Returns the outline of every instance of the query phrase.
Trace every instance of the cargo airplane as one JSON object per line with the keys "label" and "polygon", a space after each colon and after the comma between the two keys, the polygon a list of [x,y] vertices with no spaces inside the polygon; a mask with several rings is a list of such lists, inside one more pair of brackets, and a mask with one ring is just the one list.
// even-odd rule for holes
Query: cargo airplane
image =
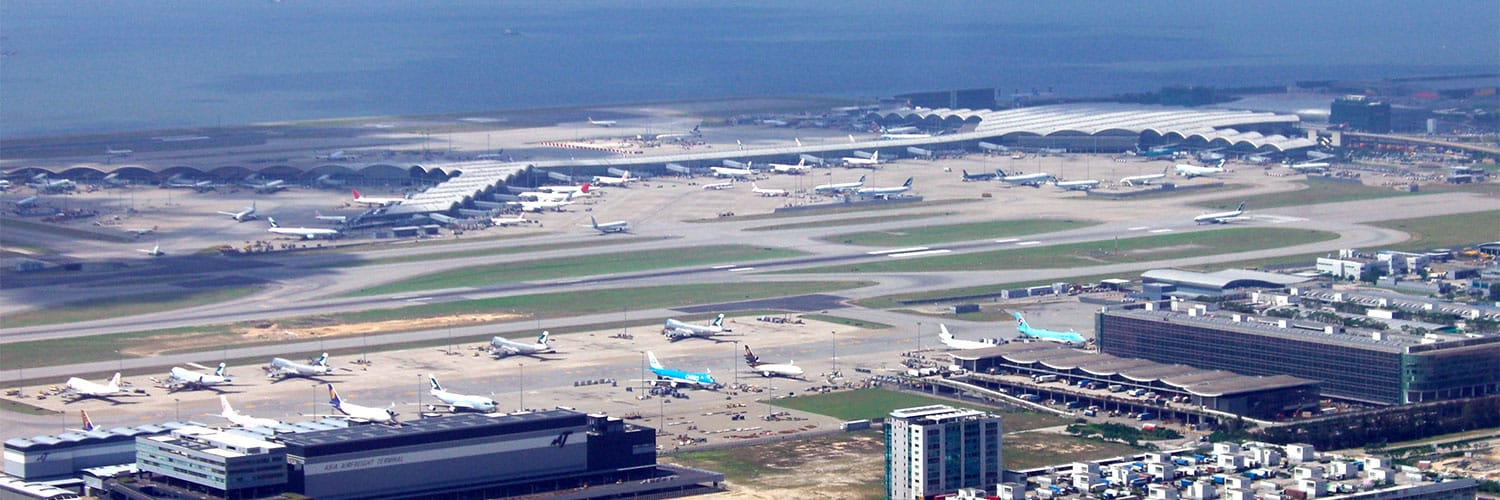
{"label": "cargo airplane", "polygon": [[692,337],[700,337],[705,338],[722,335],[722,334],[732,332],[732,329],[723,326],[725,316],[721,313],[707,326],[688,323],[668,318],[664,323],[663,334],[672,342]]}
{"label": "cargo airplane", "polygon": [[387,408],[370,407],[344,402],[332,384],[327,384],[329,392],[329,404],[346,418],[374,423],[380,423],[397,424],[396,418],[397,414],[394,410],[394,402]]}
{"label": "cargo airplane", "polygon": [[658,360],[651,351],[647,352],[650,370],[657,378],[655,382],[668,384],[674,387],[681,385],[709,389],[715,389],[719,386],[708,369],[701,373],[688,372],[664,367]]}
{"label": "cargo airplane", "polygon": [[1071,345],[1082,345],[1086,343],[1086,339],[1081,335],[1076,332],[1071,331],[1067,332],[1060,332],[1030,327],[1024,318],[1020,313],[1014,313],[1017,323],[1017,331],[1023,336],[1052,342],[1056,342]]}
{"label": "cargo airplane", "polygon": [[488,351],[497,358],[513,355],[532,356],[539,354],[555,352],[549,343],[549,332],[545,331],[540,334],[535,343],[529,344],[514,341],[498,336],[492,337]]}
{"label": "cargo airplane", "polygon": [[747,365],[753,370],[760,373],[764,377],[780,376],[790,378],[802,378],[804,374],[804,370],[800,367],[794,365],[794,361],[790,361],[785,364],[779,364],[761,363],[759,357],[754,354],[749,345],[745,345],[745,354],[744,354]]}
{"label": "cargo airplane", "polygon": [[952,349],[967,350],[986,348],[996,346],[997,344],[985,341],[975,341],[959,339],[950,333],[944,324],[939,324],[940,329],[939,338],[942,344]]}
{"label": "cargo airplane", "polygon": [[327,363],[328,355],[326,352],[309,364],[300,363],[277,357],[272,359],[270,364],[265,370],[269,378],[280,380],[289,377],[302,377],[317,380],[318,377],[332,374],[332,369]]}
{"label": "cargo airplane", "polygon": [[101,399],[116,403],[112,398],[132,395],[120,387],[121,375],[117,371],[112,378],[103,384],[76,377],[68,378],[62,396],[73,398],[67,402],[73,402],[87,398]]}
{"label": "cargo airplane", "polygon": [[1224,160],[1219,160],[1215,166],[1199,166],[1187,164],[1178,164],[1174,166],[1175,172],[1179,175],[1187,178],[1212,176],[1226,172]]}
{"label": "cargo airplane", "polygon": [[[170,392],[174,392],[178,390],[193,390],[208,389],[212,390],[217,386],[231,384],[234,378],[225,374],[226,364],[221,362],[211,373],[204,373],[175,366],[170,370],[168,378],[160,384]],[[207,368],[200,365],[189,364],[207,372]]]}
{"label": "cargo airplane", "polygon": [[430,394],[447,405],[450,412],[466,411],[487,412],[493,412],[497,408],[494,400],[488,397],[459,394],[445,390],[431,373],[428,378],[431,386]]}

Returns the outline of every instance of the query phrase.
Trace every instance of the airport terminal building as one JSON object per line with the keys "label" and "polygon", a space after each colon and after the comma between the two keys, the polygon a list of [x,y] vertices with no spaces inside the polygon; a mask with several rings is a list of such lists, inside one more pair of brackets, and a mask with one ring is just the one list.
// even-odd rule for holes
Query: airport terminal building
{"label": "airport terminal building", "polygon": [[1108,308],[1096,314],[1097,343],[1101,352],[1112,355],[1264,376],[1287,375],[1319,381],[1324,396],[1376,404],[1403,404],[1500,394],[1500,337],[1420,336],[1379,331],[1357,331],[1333,325],[1238,314],[1210,313],[1195,309],[1186,314],[1172,311]]}

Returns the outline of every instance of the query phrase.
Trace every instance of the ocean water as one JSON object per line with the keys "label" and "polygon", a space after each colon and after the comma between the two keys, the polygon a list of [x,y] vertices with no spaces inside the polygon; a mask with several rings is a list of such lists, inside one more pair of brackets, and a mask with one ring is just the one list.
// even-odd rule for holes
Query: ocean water
{"label": "ocean water", "polygon": [[766,95],[883,96],[912,91],[980,87],[1086,95],[1153,90],[1165,84],[1244,85],[1282,84],[1301,79],[1350,79],[1500,71],[1500,2],[1303,1],[1087,2],[956,1],[896,2],[865,1],[664,2],[568,1],[155,1],[43,2],[0,1],[0,138],[234,124],[351,116],[431,113],[663,100]]}

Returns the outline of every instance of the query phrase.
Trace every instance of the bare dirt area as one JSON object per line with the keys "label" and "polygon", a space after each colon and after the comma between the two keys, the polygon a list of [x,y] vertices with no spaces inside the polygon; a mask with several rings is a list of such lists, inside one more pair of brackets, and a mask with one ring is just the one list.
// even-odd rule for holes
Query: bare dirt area
{"label": "bare dirt area", "polygon": [[778,443],[695,454],[682,457],[664,457],[661,461],[708,468],[726,472],[729,491],[701,497],[715,499],[856,498],[878,498],[882,496],[883,442],[879,433],[861,433]]}

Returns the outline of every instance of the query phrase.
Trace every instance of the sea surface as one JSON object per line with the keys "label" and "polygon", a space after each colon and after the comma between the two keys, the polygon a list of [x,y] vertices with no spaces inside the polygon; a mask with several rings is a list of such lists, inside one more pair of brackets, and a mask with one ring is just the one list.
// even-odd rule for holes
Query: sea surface
{"label": "sea surface", "polygon": [[878,97],[913,91],[982,87],[1088,96],[1154,90],[1169,83],[1226,86],[1281,85],[1297,80],[1357,79],[1500,71],[1500,1],[1415,2],[1197,1],[1188,2],[856,1],[657,2],[583,1],[91,1],[0,1],[0,138],[222,125],[354,116],[415,114],[724,97],[780,95]]}

